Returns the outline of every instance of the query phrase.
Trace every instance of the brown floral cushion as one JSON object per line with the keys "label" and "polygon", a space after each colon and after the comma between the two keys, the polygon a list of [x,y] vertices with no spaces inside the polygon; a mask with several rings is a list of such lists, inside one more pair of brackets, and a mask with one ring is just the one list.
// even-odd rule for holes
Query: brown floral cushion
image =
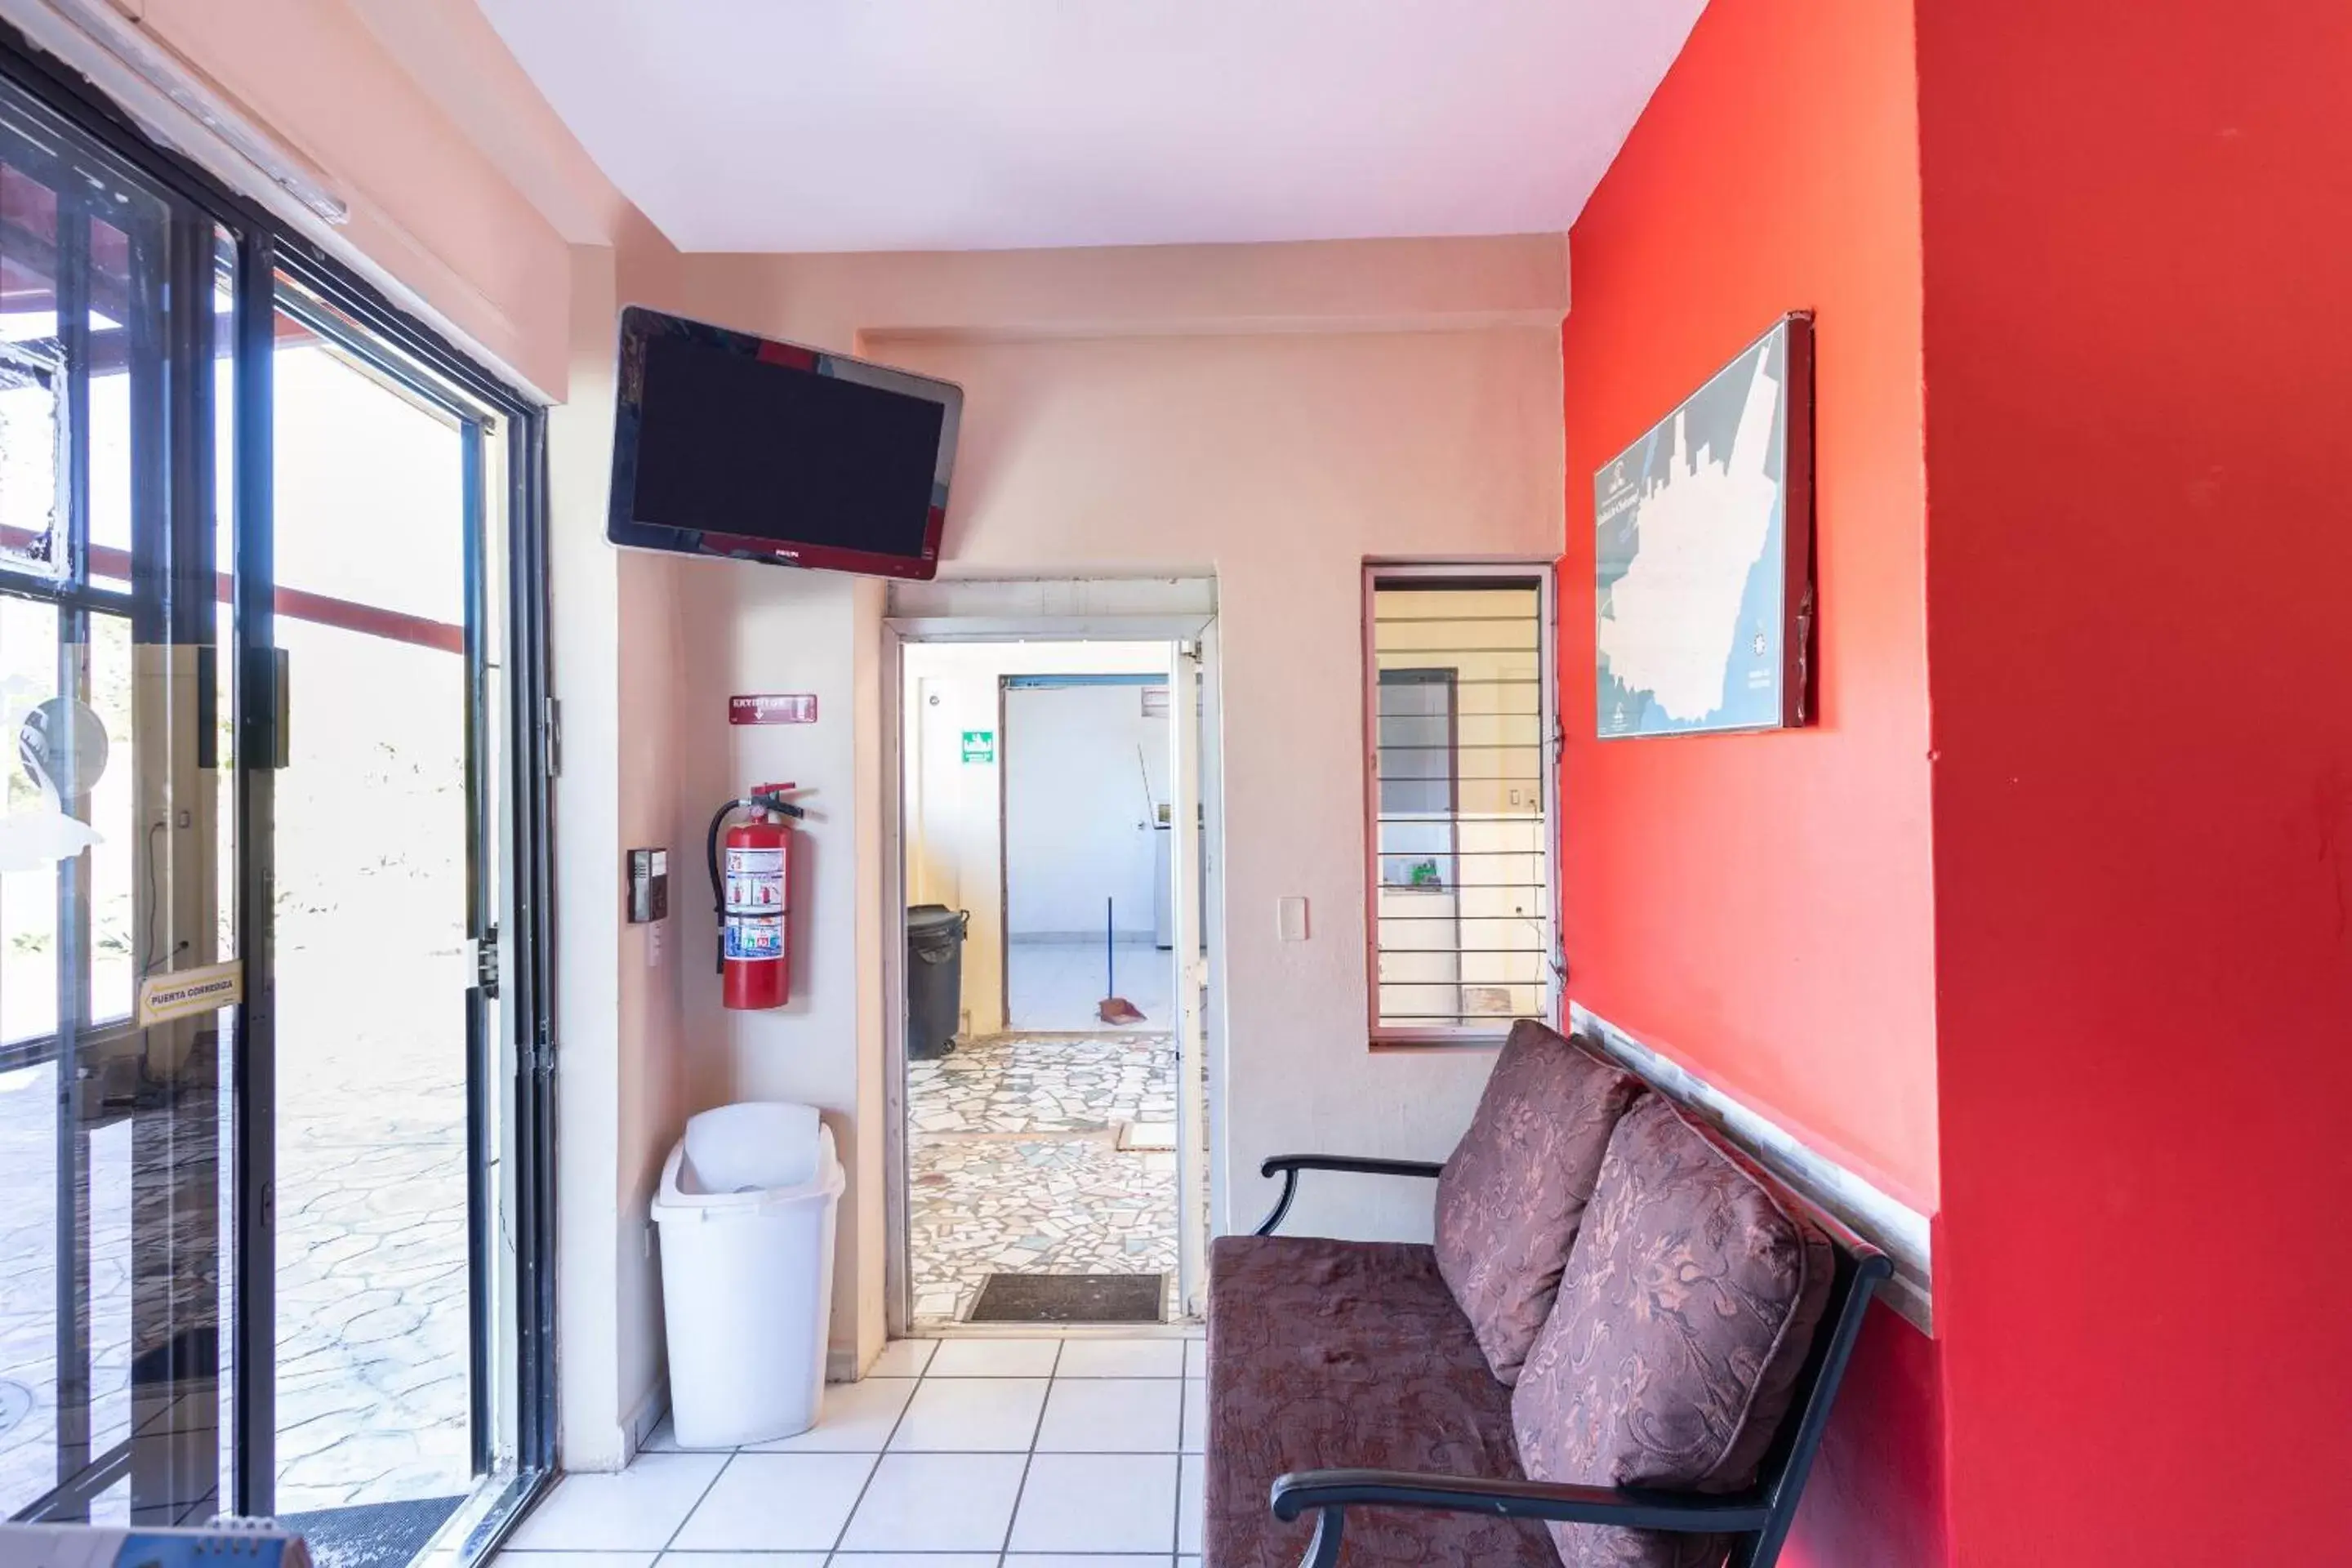
{"label": "brown floral cushion", "polygon": [[1470,1322],[1494,1376],[1510,1385],[1552,1310],[1553,1300],[1614,1126],[1644,1088],[1639,1079],[1537,1022],[1516,1023],[1490,1077],[1472,1122],[1436,1184],[1435,1258],[1445,1284]]}
{"label": "brown floral cushion", "polygon": [[[1555,1309],[1527,1363],[1512,1401],[1520,1462],[1533,1479],[1724,1492],[1748,1485],[1782,1416],[1825,1310],[1835,1262],[1830,1241],[1815,1226],[1787,1210],[1744,1164],[1654,1095],[1623,1117],[1611,1141],[1580,1237],[1561,1281]],[[1555,1523],[1551,1533],[1566,1568],[1703,1568],[1722,1560],[1723,1539]]]}

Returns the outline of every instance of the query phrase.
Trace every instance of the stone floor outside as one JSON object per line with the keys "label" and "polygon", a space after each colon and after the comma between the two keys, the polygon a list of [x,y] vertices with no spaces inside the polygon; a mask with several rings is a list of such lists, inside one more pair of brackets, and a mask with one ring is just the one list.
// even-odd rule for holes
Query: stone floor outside
{"label": "stone floor outside", "polygon": [[991,1273],[1164,1273],[1172,1303],[1178,1258],[1176,1155],[1171,1136],[1177,1116],[1177,1056],[1173,1036],[1127,1033],[1087,1036],[1011,1034],[964,1041],[943,1058],[909,1064],[910,1237],[917,1330],[962,1321]]}
{"label": "stone floor outside", "polygon": [[[278,1237],[278,1509],[280,1513],[465,1493],[470,1480],[465,1100],[460,1033],[419,1029],[395,1007],[366,1015],[343,1007],[305,1010],[299,969],[289,965],[281,1038],[295,1043],[281,1065]],[[47,1065],[0,1075],[0,1184],[13,1199],[0,1217],[0,1518],[56,1485],[58,1376],[55,1352],[55,1068]],[[93,1134],[91,1314],[93,1446],[101,1452],[131,1431],[130,1326],[133,1268],[173,1267],[166,1248],[132,1249],[131,1127],[121,1121]],[[181,1263],[207,1300],[182,1317],[225,1326],[224,1257]],[[209,1428],[215,1394],[204,1406],[136,1411],[142,1431]],[[389,994],[457,994],[446,975],[400,975]],[[176,1157],[212,1166],[210,1141]],[[98,1518],[122,1518],[124,1500],[102,1499]],[[293,1027],[306,1017],[335,1017],[334,1027]],[[177,1173],[209,1188],[210,1169]]]}
{"label": "stone floor outside", "polygon": [[[341,1040],[326,1043],[282,1085],[278,1151],[278,1509],[280,1513],[461,1494],[471,1487],[467,1162],[462,1036],[457,1030],[416,1030],[396,1043],[386,1020],[346,1019]],[[412,994],[458,994],[447,977]]]}

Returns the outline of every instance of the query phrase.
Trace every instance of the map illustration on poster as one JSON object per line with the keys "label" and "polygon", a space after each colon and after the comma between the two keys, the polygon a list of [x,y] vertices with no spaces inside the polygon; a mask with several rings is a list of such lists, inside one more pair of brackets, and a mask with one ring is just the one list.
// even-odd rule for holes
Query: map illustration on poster
{"label": "map illustration on poster", "polygon": [[1806,655],[1811,611],[1811,318],[1798,313],[1782,319],[1633,446],[1596,472],[1598,734],[1602,739],[1774,729],[1806,721]]}

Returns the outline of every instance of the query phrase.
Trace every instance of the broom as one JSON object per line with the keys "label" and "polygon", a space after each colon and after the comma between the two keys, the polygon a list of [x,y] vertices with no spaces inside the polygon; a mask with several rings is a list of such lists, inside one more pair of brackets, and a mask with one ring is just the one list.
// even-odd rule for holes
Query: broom
{"label": "broom", "polygon": [[1130,1025],[1145,1021],[1145,1015],[1130,1002],[1117,994],[1115,972],[1115,899],[1106,898],[1106,945],[1107,996],[1098,1004],[1097,1016],[1103,1023],[1118,1026]]}

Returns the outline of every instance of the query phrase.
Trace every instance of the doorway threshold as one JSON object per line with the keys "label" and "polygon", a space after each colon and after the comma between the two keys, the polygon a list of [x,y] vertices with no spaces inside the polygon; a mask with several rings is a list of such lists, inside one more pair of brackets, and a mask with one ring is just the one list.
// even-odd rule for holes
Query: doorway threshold
{"label": "doorway threshold", "polygon": [[1128,1131],[1136,1125],[1174,1125],[1177,1048],[1172,1036],[1113,1034],[1087,1037],[996,1036],[964,1041],[943,1058],[909,1065],[909,1140],[916,1328],[924,1330],[968,1321],[981,1292],[994,1276],[1149,1274],[1172,1277],[1178,1262],[1176,1150],[1128,1146]]}
{"label": "doorway threshold", "polygon": [[402,1568],[415,1559],[467,1500],[463,1494],[361,1504],[278,1515],[278,1524],[304,1538],[316,1568]]}

